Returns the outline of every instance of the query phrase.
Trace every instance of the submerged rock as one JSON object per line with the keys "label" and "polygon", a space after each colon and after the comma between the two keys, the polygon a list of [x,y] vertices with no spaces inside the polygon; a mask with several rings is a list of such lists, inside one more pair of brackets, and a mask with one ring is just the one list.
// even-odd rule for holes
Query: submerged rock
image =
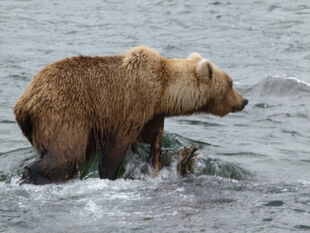
{"label": "submerged rock", "polygon": [[[161,171],[154,173],[149,158],[150,147],[145,144],[137,144],[135,148],[135,153],[129,150],[121,168],[118,173],[118,178],[131,179],[145,179],[159,175],[163,177],[179,177],[196,176],[207,175],[218,176],[232,179],[241,180],[245,179],[249,176],[249,172],[235,164],[216,159],[210,158],[200,153],[197,153],[198,147],[196,144],[189,147],[181,147],[172,149],[170,148],[162,150],[161,161]],[[84,179],[91,177],[99,177],[98,172],[98,168],[99,156],[97,155],[81,170],[80,177]]]}

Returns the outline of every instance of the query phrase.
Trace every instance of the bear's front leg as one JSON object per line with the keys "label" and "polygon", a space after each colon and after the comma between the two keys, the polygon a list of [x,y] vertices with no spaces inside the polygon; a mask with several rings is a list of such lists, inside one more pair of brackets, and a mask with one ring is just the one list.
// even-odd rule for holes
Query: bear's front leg
{"label": "bear's front leg", "polygon": [[119,169],[124,158],[125,158],[128,147],[131,144],[127,143],[126,143],[122,140],[120,140],[110,139],[105,141],[102,145],[100,153],[99,170],[99,174],[101,179],[106,179],[115,180],[117,177],[117,173]]}
{"label": "bear's front leg", "polygon": [[164,116],[160,115],[152,118],[144,127],[139,137],[139,141],[146,143],[151,145],[151,150],[150,159],[152,163],[153,169],[153,174],[156,175],[159,171],[161,168],[161,163],[160,159],[161,155],[161,150],[162,142],[164,127]]}

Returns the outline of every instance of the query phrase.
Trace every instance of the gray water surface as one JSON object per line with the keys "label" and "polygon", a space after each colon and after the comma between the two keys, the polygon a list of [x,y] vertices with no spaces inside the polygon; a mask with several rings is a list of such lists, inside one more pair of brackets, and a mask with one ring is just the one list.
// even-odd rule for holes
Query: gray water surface
{"label": "gray water surface", "polygon": [[[196,1],[157,0],[153,1],[93,1],[1,0],[0,5],[0,232],[305,232],[310,230],[310,4],[307,0],[292,1],[288,0],[254,1],[250,0]],[[167,57],[185,57],[192,52],[198,52],[215,63],[234,78],[236,87],[251,101],[243,112],[220,118],[205,115],[171,118],[166,120],[167,150],[175,150],[172,138],[177,138],[179,147],[197,144],[205,162],[197,168],[201,172],[187,178],[180,178],[173,167],[164,168],[156,178],[140,174],[134,170],[134,179],[119,179],[115,181],[101,180],[95,177],[82,180],[76,179],[66,183],[40,186],[28,185],[19,186],[18,172],[35,157],[30,145],[22,135],[12,113],[12,107],[35,73],[46,65],[63,58],[81,54],[88,55],[108,55],[121,53],[136,45],[147,45],[158,50]],[[137,163],[130,163],[126,169],[132,169]]]}

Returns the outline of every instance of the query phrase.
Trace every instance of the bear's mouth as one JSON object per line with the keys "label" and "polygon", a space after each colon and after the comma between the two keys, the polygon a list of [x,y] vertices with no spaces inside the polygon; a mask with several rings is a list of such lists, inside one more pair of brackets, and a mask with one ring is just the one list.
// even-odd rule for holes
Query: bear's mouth
{"label": "bear's mouth", "polygon": [[232,110],[233,113],[242,111],[245,107],[245,105],[244,105],[237,107],[233,107]]}
{"label": "bear's mouth", "polygon": [[246,98],[245,100],[244,98],[243,103],[241,106],[235,107],[232,108],[232,112],[239,112],[243,110],[248,103],[249,102]]}

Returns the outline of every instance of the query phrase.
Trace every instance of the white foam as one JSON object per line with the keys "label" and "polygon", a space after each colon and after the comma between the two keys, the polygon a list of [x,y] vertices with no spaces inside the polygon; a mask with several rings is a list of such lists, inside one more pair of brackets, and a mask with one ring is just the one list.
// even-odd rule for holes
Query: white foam
{"label": "white foam", "polygon": [[310,83],[307,82],[303,80],[298,79],[296,76],[286,75],[283,76],[285,77],[277,75],[268,74],[264,77],[267,78],[283,79],[291,80],[296,81],[294,82],[299,83],[307,86],[310,87]]}
{"label": "white foam", "polygon": [[309,87],[310,87],[310,83],[307,82],[299,79],[294,76],[287,76],[286,79],[291,80],[293,80],[297,82],[298,83],[304,84],[305,85]]}
{"label": "white foam", "polygon": [[103,215],[102,212],[102,208],[93,201],[91,200],[90,200],[85,204],[85,208],[84,208],[87,212],[91,212],[90,213],[95,219],[99,218]]}
{"label": "white foam", "polygon": [[297,181],[306,186],[310,186],[310,180],[299,180]]}

